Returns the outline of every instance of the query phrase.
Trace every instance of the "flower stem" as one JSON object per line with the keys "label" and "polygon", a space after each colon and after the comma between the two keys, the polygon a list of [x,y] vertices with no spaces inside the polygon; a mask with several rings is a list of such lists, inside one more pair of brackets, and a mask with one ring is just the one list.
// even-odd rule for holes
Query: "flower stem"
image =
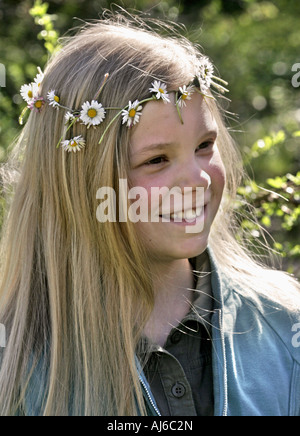
{"label": "flower stem", "polygon": [[[129,105],[127,105],[118,112],[109,123],[105,129],[99,141],[99,143],[100,145],[103,140],[103,139],[108,130],[116,119],[122,114],[123,110],[125,110],[129,108]],[[138,106],[150,101],[155,100],[157,100],[155,96],[152,96],[152,97],[144,99],[145,100],[140,101]],[[113,109],[117,110],[121,108],[104,108],[107,109]]]}
{"label": "flower stem", "polygon": [[68,127],[66,131],[61,137],[58,143],[57,144],[56,148],[59,148],[61,142],[63,138],[70,129],[75,123],[76,121],[77,123],[78,118],[79,117],[75,118],[74,118]]}
{"label": "flower stem", "polygon": [[113,118],[109,123],[105,129],[99,141],[99,144],[101,144],[106,133],[115,120],[117,119],[120,114],[121,116],[122,111],[130,106],[126,106],[126,107],[120,110]]}
{"label": "flower stem", "polygon": [[19,124],[22,125],[23,125],[23,121],[25,114],[29,108],[28,107],[27,105],[22,111],[19,117]]}
{"label": "flower stem", "polygon": [[182,125],[183,124],[184,124],[180,110],[180,108],[178,102],[179,101],[178,96],[178,90],[176,93],[176,98],[175,96],[176,102],[176,108]]}
{"label": "flower stem", "polygon": [[109,76],[109,73],[107,73],[104,75],[104,79],[99,89],[95,95],[93,100],[97,100],[102,91],[105,84]]}

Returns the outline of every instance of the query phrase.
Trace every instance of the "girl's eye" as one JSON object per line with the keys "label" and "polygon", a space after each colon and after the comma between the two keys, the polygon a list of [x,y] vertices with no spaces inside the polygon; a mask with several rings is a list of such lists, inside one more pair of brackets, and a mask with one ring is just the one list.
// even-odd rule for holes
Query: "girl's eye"
{"label": "girl's eye", "polygon": [[154,158],[146,162],[145,165],[157,165],[162,163],[166,161],[166,158],[164,156],[160,156],[155,158]]}
{"label": "girl's eye", "polygon": [[210,141],[206,141],[202,143],[197,147],[196,151],[210,148],[211,147],[214,145],[214,141],[212,140],[208,140]]}

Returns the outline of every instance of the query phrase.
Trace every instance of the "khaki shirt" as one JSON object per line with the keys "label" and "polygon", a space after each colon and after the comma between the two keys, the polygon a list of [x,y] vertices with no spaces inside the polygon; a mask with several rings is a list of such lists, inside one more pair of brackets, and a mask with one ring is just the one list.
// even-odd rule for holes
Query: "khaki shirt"
{"label": "khaki shirt", "polygon": [[208,256],[206,252],[191,261],[192,267],[199,273],[195,273],[195,284],[194,301],[188,314],[184,317],[179,325],[171,330],[164,347],[153,345],[150,357],[146,364],[144,371],[161,414],[165,416],[209,416],[214,414],[212,362],[210,318],[214,307],[211,293],[210,268]]}

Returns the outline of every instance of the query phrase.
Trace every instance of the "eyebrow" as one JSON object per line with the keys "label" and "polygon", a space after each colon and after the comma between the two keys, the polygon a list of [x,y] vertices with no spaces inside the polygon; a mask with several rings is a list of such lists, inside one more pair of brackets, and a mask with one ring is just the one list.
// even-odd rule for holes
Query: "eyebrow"
{"label": "eyebrow", "polygon": [[166,148],[173,147],[177,145],[176,143],[167,143],[161,142],[163,143],[157,143],[151,144],[142,148],[141,150],[136,153],[139,154],[144,154],[153,151],[159,150],[163,150]]}
{"label": "eyebrow", "polygon": [[[139,151],[135,154],[141,155],[139,154],[145,154],[152,151],[164,150],[164,149],[169,147],[173,147],[177,145],[177,143],[172,142],[168,143],[163,142],[159,143],[155,143],[148,145],[144,147]],[[205,134],[201,135],[201,140],[200,138],[199,144],[206,138],[212,137],[217,138],[218,133],[218,129],[216,128],[217,129],[212,129],[205,132]]]}

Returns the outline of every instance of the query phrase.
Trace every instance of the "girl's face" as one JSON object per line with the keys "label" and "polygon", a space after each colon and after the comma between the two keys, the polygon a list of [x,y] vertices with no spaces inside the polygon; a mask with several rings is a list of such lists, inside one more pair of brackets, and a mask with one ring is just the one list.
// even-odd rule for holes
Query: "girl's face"
{"label": "girl's face", "polygon": [[[146,222],[139,222],[135,223],[139,235],[150,256],[157,261],[168,261],[179,259],[195,257],[204,251],[207,246],[209,233],[220,204],[225,182],[225,171],[217,145],[218,128],[215,120],[203,97],[195,92],[192,97],[181,110],[183,125],[181,122],[175,105],[158,101],[150,102],[145,105],[139,123],[133,128],[131,140],[129,181],[130,187],[142,187],[147,194],[144,200],[148,202],[149,218]],[[158,214],[160,218],[151,221],[151,207],[158,202],[154,195],[155,189],[163,187],[180,189],[182,194],[189,195],[188,203],[193,205],[189,212],[182,206],[185,200],[181,203],[171,200],[170,204],[169,223],[165,218],[161,202]],[[202,200],[205,207],[196,208],[197,196],[204,192]],[[178,215],[183,217],[179,223]],[[194,218],[194,214],[201,215]]]}

